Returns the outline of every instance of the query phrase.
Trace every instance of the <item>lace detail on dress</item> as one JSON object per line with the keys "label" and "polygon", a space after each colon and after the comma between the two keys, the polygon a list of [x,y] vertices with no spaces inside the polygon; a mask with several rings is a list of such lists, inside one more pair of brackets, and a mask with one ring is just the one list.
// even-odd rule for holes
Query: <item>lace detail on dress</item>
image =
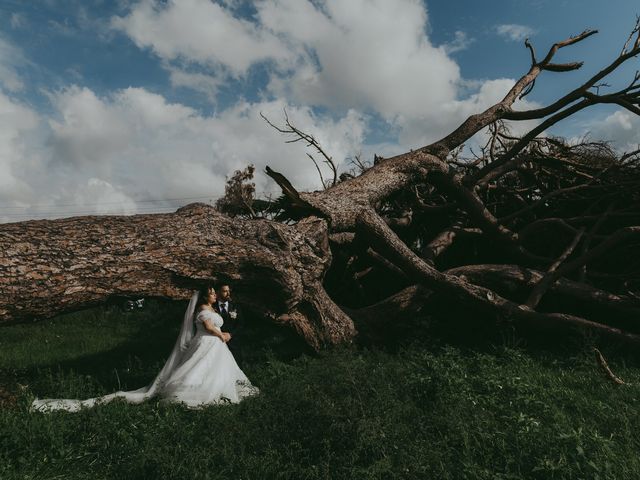
{"label": "lace detail on dress", "polygon": [[221,328],[224,323],[223,318],[217,313],[213,311],[207,309],[203,309],[196,313],[195,323],[197,328],[201,328],[201,327],[205,320],[211,321],[217,328]]}

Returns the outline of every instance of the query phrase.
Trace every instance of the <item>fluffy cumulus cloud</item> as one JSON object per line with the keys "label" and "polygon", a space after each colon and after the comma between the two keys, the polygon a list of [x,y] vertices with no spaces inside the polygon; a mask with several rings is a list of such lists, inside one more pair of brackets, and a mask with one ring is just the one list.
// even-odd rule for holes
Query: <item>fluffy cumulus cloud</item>
{"label": "fluffy cumulus cloud", "polygon": [[[168,103],[164,97],[139,88],[127,88],[101,98],[89,89],[74,86],[52,95],[55,113],[47,119],[13,103],[6,97],[0,97],[1,121],[4,127],[0,136],[0,158],[14,160],[0,163],[0,177],[4,183],[2,204],[15,207],[0,210],[0,221],[19,220],[17,213],[38,217],[93,213],[135,213],[164,206],[170,208],[186,203],[179,200],[162,204],[145,204],[141,199],[180,199],[198,197],[214,199],[223,193],[225,176],[253,162],[261,172],[268,165],[287,174],[301,188],[319,188],[319,181],[315,169],[305,155],[303,145],[287,146],[277,133],[260,118],[260,112],[279,122],[287,105],[280,101],[253,103],[242,102],[215,116],[203,115],[184,105]],[[344,158],[363,141],[365,120],[352,110],[340,118],[318,117],[309,107],[288,106],[287,113],[300,127],[315,132],[317,136],[338,159]],[[276,191],[276,186],[261,173],[257,179],[258,191]],[[34,132],[39,129],[46,131],[36,142]]]}
{"label": "fluffy cumulus cloud", "polygon": [[[445,121],[443,115],[453,110],[462,112],[464,108],[456,106],[465,83],[461,77],[458,65],[448,54],[466,47],[470,41],[462,32],[457,32],[453,42],[437,47],[427,37],[428,17],[424,3],[417,0],[390,2],[383,0],[326,0],[319,2],[304,0],[264,0],[255,4],[256,12],[250,21],[239,17],[232,8],[204,0],[157,2],[145,0],[134,6],[127,15],[112,19],[112,26],[126,33],[138,46],[152,49],[167,65],[174,86],[186,86],[214,96],[221,83],[221,72],[238,76],[245,75],[251,66],[261,63],[268,65],[270,79],[265,91],[268,97],[299,105],[327,108],[335,112],[353,110],[380,117],[392,129],[401,133],[401,141],[416,147],[416,142],[434,139],[456,125],[461,116],[451,116]],[[202,68],[210,67],[210,75],[188,73],[183,66],[194,63]]]}
{"label": "fluffy cumulus cloud", "polygon": [[[202,0],[158,2],[144,0],[134,6],[126,16],[112,20],[113,26],[129,35],[139,46],[151,48],[166,63],[173,85],[189,87],[214,97],[224,79],[218,74],[222,71],[244,76],[251,66],[261,63],[267,65],[270,79],[265,91],[267,96],[295,104],[326,108],[335,112],[353,110],[382,119],[392,131],[398,132],[399,145],[385,145],[384,150],[397,152],[403,148],[413,148],[435,140],[457,126],[466,116],[488,106],[506,92],[505,86],[514,80],[478,82],[473,95],[465,99],[459,97],[468,90],[469,82],[461,77],[459,67],[449,54],[465,48],[473,41],[462,32],[456,32],[453,41],[439,46],[433,44],[428,37],[428,15],[424,2],[417,0],[388,1],[384,0],[355,0],[347,2],[339,0],[263,0],[255,4],[256,10],[250,21],[239,17],[231,7]],[[211,75],[185,72],[184,63],[211,68]]]}
{"label": "fluffy cumulus cloud", "polygon": [[391,122],[401,117],[416,117],[436,108],[444,100],[456,98],[456,84],[460,77],[458,65],[447,55],[445,49],[432,45],[425,33],[427,14],[423,4],[417,1],[391,2],[380,0],[356,0],[352,1],[328,0],[319,5],[302,0],[271,0],[260,4],[259,19],[262,25],[284,37],[300,51],[305,52],[295,70],[285,77],[274,73],[271,87],[275,94],[290,96],[297,101],[332,107],[348,106],[375,112]]}
{"label": "fluffy cumulus cloud", "polygon": [[257,13],[251,21],[238,17],[231,8],[204,0],[192,0],[161,2],[145,0],[134,6],[127,15],[112,19],[113,27],[125,33],[140,47],[149,48],[168,64],[174,84],[215,91],[215,84],[183,71],[183,65],[194,64],[210,68],[214,76],[227,75],[244,76],[252,65],[264,63],[270,66],[271,78],[268,88],[273,97],[286,98],[295,103],[344,109],[353,108],[378,114],[390,122],[405,117],[416,117],[433,110],[444,101],[455,99],[460,78],[459,67],[447,54],[465,47],[469,42],[462,32],[457,33],[454,43],[442,46],[433,45],[426,34],[427,12],[423,3],[417,0],[390,2],[383,0],[327,0],[320,2],[305,0],[266,0],[256,3]]}
{"label": "fluffy cumulus cloud", "polygon": [[611,142],[620,152],[626,152],[633,151],[640,148],[640,117],[625,110],[619,110],[590,122],[586,126],[586,132],[592,139],[597,140],[604,139]]}
{"label": "fluffy cumulus cloud", "polygon": [[0,92],[0,202],[4,203],[9,201],[16,202],[30,199],[31,190],[28,183],[28,177],[30,173],[29,142],[32,134],[38,126],[39,122],[38,115],[30,109],[13,100],[6,95]]}
{"label": "fluffy cumulus cloud", "polygon": [[235,17],[229,9],[208,0],[170,0],[166,2],[158,2],[151,0],[143,0],[134,6],[127,16],[112,18],[112,27],[125,33],[141,48],[150,48],[161,58],[168,61],[182,60],[188,62],[197,62],[221,69],[225,73],[237,76],[245,74],[253,63],[264,61],[286,62],[289,58],[289,52],[277,37],[254,23]]}

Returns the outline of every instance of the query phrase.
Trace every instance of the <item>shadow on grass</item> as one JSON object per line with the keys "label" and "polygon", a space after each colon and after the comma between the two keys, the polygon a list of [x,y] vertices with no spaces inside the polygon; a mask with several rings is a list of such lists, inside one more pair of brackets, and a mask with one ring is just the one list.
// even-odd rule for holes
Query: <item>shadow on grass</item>
{"label": "shadow on grass", "polygon": [[[24,344],[24,349],[34,351],[35,361],[26,362],[29,366],[0,364],[0,401],[5,405],[13,405],[22,385],[28,385],[31,392],[40,397],[86,398],[119,390],[130,390],[143,387],[154,379],[172,349],[180,327],[185,302],[148,301],[146,310],[125,313],[113,307],[103,307],[61,316],[46,323],[7,327],[10,338],[12,329],[15,344]],[[543,332],[520,328],[507,321],[498,321],[452,305],[435,303],[428,306],[429,316],[417,316],[410,320],[395,325],[391,320],[386,328],[376,336],[360,336],[355,343],[356,350],[375,350],[401,357],[407,349],[440,350],[454,345],[461,355],[498,354],[506,349],[519,349],[541,362],[558,366],[578,363],[596,365],[591,347],[598,346],[614,368],[618,365],[640,366],[640,355],[635,350],[598,337],[576,334]],[[281,327],[263,319],[248,315],[242,345],[243,354],[239,364],[249,377],[268,362],[274,360],[287,363],[303,355],[313,356],[314,352],[289,328]],[[43,348],[41,336],[51,331],[58,332]],[[85,346],[83,354],[82,343],[103,338],[103,343]]]}
{"label": "shadow on grass", "polygon": [[408,348],[424,348],[432,351],[453,346],[462,354],[472,354],[481,353],[494,354],[509,349],[521,350],[541,362],[551,361],[556,365],[566,365],[586,361],[595,365],[593,347],[598,348],[608,360],[625,365],[640,367],[640,353],[636,345],[622,343],[602,335],[569,328],[540,328],[536,326],[524,326],[508,319],[500,319],[473,311],[461,305],[456,305],[449,301],[437,299],[431,301],[422,309],[430,312],[396,324],[390,319],[384,332],[368,332],[357,340],[358,347],[378,349],[394,354],[399,354]]}
{"label": "shadow on grass", "polygon": [[[182,302],[170,302],[155,300],[148,302],[145,310],[124,313],[115,307],[105,306],[65,315],[37,324],[7,326],[13,345],[28,366],[21,366],[19,360],[11,364],[0,365],[0,398],[14,398],[21,385],[27,384],[34,394],[41,397],[81,398],[109,393],[118,390],[130,390],[143,387],[153,380],[170,354],[177,337],[186,305]],[[241,368],[250,370],[272,357],[286,362],[312,351],[290,329],[273,324],[248,314],[243,339]],[[57,332],[53,337],[51,331]]]}

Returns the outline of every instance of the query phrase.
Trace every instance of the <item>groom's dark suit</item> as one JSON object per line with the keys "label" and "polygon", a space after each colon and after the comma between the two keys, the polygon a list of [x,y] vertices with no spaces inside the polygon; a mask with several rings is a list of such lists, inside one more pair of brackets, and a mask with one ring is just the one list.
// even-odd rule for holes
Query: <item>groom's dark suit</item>
{"label": "groom's dark suit", "polygon": [[[224,323],[221,329],[224,332],[230,333],[232,337],[230,341],[227,344],[234,356],[239,364],[242,358],[241,346],[241,339],[243,323],[243,318],[242,313],[238,307],[239,306],[230,300],[226,302],[215,301],[214,310],[222,316]],[[232,318],[232,312],[235,312],[235,318]]]}

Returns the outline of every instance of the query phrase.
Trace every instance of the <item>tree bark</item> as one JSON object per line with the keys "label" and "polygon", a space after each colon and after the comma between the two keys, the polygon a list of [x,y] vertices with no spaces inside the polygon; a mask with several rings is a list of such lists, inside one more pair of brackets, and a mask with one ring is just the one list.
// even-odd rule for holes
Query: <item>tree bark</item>
{"label": "tree bark", "polygon": [[291,324],[313,348],[352,340],[356,332],[352,320],[336,306],[324,291],[322,282],[331,260],[325,221],[317,218],[306,219],[293,226],[266,220],[248,220],[232,219],[203,204],[192,204],[172,214],[99,217],[80,217],[50,221],[44,220],[0,225],[0,322],[46,317],[103,303],[112,296],[137,296],[188,299],[193,289],[205,283],[231,282],[238,300],[251,310],[286,317]]}

